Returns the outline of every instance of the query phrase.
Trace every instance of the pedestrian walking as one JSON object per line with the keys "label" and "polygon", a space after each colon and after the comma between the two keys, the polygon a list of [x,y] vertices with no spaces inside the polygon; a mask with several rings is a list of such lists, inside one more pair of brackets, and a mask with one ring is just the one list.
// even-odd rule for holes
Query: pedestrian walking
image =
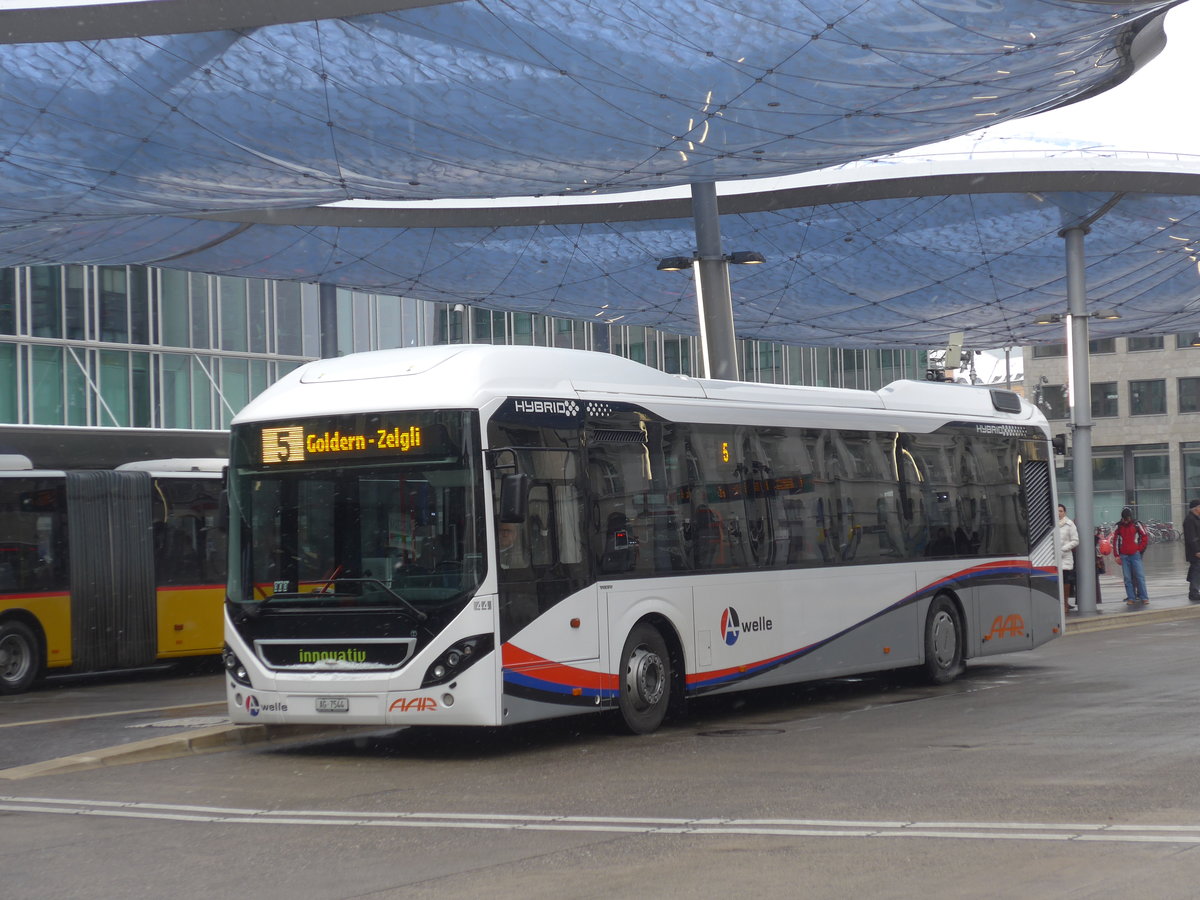
{"label": "pedestrian walking", "polygon": [[1114,526],[1112,541],[1114,559],[1121,565],[1126,594],[1125,601],[1129,607],[1147,606],[1149,602],[1142,557],[1149,544],[1149,536],[1145,527],[1134,519],[1131,507],[1123,507],[1121,514],[1121,520]]}
{"label": "pedestrian walking", "polygon": [[1188,598],[1190,602],[1200,602],[1200,499],[1192,499],[1189,503],[1189,510],[1184,520],[1183,533],[1185,557],[1189,565],[1187,579],[1189,587]]}
{"label": "pedestrian walking", "polygon": [[1076,583],[1074,562],[1075,550],[1079,544],[1079,538],[1076,525],[1067,515],[1065,505],[1059,504],[1057,508],[1058,514],[1058,526],[1062,559],[1060,572],[1063,592],[1064,612],[1072,612],[1075,608],[1070,603],[1070,598]]}

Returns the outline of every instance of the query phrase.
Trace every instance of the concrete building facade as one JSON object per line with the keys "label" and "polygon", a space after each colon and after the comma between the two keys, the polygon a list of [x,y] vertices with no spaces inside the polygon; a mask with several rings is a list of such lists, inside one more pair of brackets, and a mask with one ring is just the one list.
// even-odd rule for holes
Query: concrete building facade
{"label": "concrete building facade", "polygon": [[[1089,342],[1090,384],[1083,401],[1089,403],[1093,420],[1094,521],[1098,524],[1114,524],[1125,504],[1134,508],[1139,519],[1146,522],[1171,522],[1180,528],[1188,499],[1200,496],[1200,333],[1189,332],[1167,336],[1112,338]],[[1067,395],[1069,360],[1066,343],[1024,349],[1025,393],[1043,408],[1055,432],[1068,434],[1068,453],[1058,471],[1059,494],[1070,515],[1074,514],[1073,466],[1069,399]]]}

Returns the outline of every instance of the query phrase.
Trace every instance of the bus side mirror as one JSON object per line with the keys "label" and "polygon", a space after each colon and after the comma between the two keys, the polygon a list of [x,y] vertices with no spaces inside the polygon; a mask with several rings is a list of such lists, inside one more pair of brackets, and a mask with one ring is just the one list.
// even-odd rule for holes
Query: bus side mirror
{"label": "bus side mirror", "polygon": [[500,503],[499,516],[502,523],[523,523],[527,516],[532,477],[527,474],[504,475],[501,480]]}

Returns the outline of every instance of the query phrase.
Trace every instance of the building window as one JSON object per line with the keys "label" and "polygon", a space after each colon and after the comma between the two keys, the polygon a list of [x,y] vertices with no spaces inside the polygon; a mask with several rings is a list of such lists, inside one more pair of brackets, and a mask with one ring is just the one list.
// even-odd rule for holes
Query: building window
{"label": "building window", "polygon": [[192,401],[191,365],[188,357],[181,354],[171,354],[163,353],[161,357],[161,383],[159,390],[163,408],[162,425],[168,428],[192,428]]}
{"label": "building window", "polygon": [[1130,382],[1130,412],[1131,416],[1146,415],[1161,415],[1166,413],[1166,400],[1165,379],[1154,379],[1150,380],[1135,380]]}
{"label": "building window", "polygon": [[1180,445],[1182,456],[1183,487],[1185,500],[1196,497],[1200,497],[1200,442],[1186,442]]}
{"label": "building window", "polygon": [[1168,454],[1164,451],[1158,452],[1136,452],[1133,460],[1135,501],[1138,519],[1148,522],[1161,522],[1170,521],[1170,479]]}
{"label": "building window", "polygon": [[17,345],[8,343],[0,343],[0,423],[15,423],[19,422],[18,411],[19,398],[20,400],[18,373]]}
{"label": "building window", "polygon": [[1178,403],[1180,412],[1200,412],[1200,377],[1185,377],[1178,379]]}
{"label": "building window", "polygon": [[210,311],[210,280],[208,276],[196,273],[189,274],[191,313],[191,348],[211,348]]}
{"label": "building window", "polygon": [[1193,331],[1191,332],[1178,333],[1176,336],[1176,349],[1188,349],[1196,347],[1200,347],[1200,332]]}
{"label": "building window", "polygon": [[63,351],[61,347],[45,346],[31,346],[31,405],[29,421],[33,424],[62,425],[65,417],[63,399]]}
{"label": "building window", "polygon": [[16,269],[2,269],[0,273],[0,333],[14,335],[16,334],[17,286]]}
{"label": "building window", "polygon": [[105,342],[128,343],[130,339],[129,320],[128,272],[124,266],[103,266],[98,268],[98,340]]}
{"label": "building window", "polygon": [[66,266],[64,271],[65,289],[65,337],[72,340],[87,340],[89,336],[88,331],[88,307],[90,270],[83,266]]}
{"label": "building window", "polygon": [[1091,410],[1093,418],[1112,417],[1118,416],[1118,386],[1116,382],[1104,382],[1102,383],[1092,383],[1091,388]]}
{"label": "building window", "polygon": [[62,272],[60,267],[35,267],[30,270],[29,293],[30,312],[28,333],[36,337],[63,338],[62,319]]}
{"label": "building window", "polygon": [[1059,384],[1040,384],[1035,391],[1035,402],[1043,411],[1047,419],[1067,419],[1069,415],[1066,386]]}
{"label": "building window", "polygon": [[168,346],[185,348],[189,346],[190,316],[188,286],[189,282],[187,273],[176,270],[161,270],[159,274],[161,287],[160,309],[162,322],[161,327],[161,344]]}
{"label": "building window", "polygon": [[248,403],[250,398],[249,361],[245,359],[226,358],[221,361],[221,428],[228,428],[233,415]]}
{"label": "building window", "polygon": [[[280,282],[275,285],[275,308],[274,313],[276,352],[285,355],[303,355],[303,327],[302,302],[300,285],[290,282]],[[399,346],[399,344],[392,344],[388,346]]]}
{"label": "building window", "polygon": [[1164,348],[1164,340],[1162,336],[1156,336],[1154,337],[1132,337],[1127,339],[1127,348],[1128,352],[1134,352],[1154,350],[1160,350]]}
{"label": "building window", "polygon": [[219,319],[220,335],[218,347],[233,351],[246,351],[248,347],[247,313],[248,309],[248,285],[246,279],[223,276],[217,279],[220,314]]}
{"label": "building window", "polygon": [[1066,355],[1066,343],[1038,345],[1033,347],[1033,358],[1037,359],[1044,358],[1062,357]]}
{"label": "building window", "polygon": [[1120,518],[1120,510],[1125,504],[1125,465],[1123,456],[1113,455],[1096,455],[1093,459],[1093,500],[1094,522],[1099,523],[1114,523]]}
{"label": "building window", "polygon": [[1106,338],[1104,339],[1097,339],[1089,341],[1089,352],[1092,354],[1116,353],[1116,342],[1114,338]]}

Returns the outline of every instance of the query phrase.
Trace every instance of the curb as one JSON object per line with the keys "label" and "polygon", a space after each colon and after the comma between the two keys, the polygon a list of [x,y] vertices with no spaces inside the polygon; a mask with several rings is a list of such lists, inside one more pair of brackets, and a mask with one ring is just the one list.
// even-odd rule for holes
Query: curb
{"label": "curb", "polygon": [[21,780],[48,774],[72,773],[107,767],[217,752],[233,747],[265,743],[284,743],[312,737],[355,735],[366,732],[378,732],[380,728],[372,726],[317,726],[235,725],[231,723],[214,725],[172,735],[144,740],[46,761],[0,770],[0,779]]}
{"label": "curb", "polygon": [[1124,612],[1110,614],[1102,612],[1084,619],[1069,619],[1065,629],[1065,637],[1075,634],[1129,627],[1137,625],[1200,618],[1200,605],[1185,606]]}

